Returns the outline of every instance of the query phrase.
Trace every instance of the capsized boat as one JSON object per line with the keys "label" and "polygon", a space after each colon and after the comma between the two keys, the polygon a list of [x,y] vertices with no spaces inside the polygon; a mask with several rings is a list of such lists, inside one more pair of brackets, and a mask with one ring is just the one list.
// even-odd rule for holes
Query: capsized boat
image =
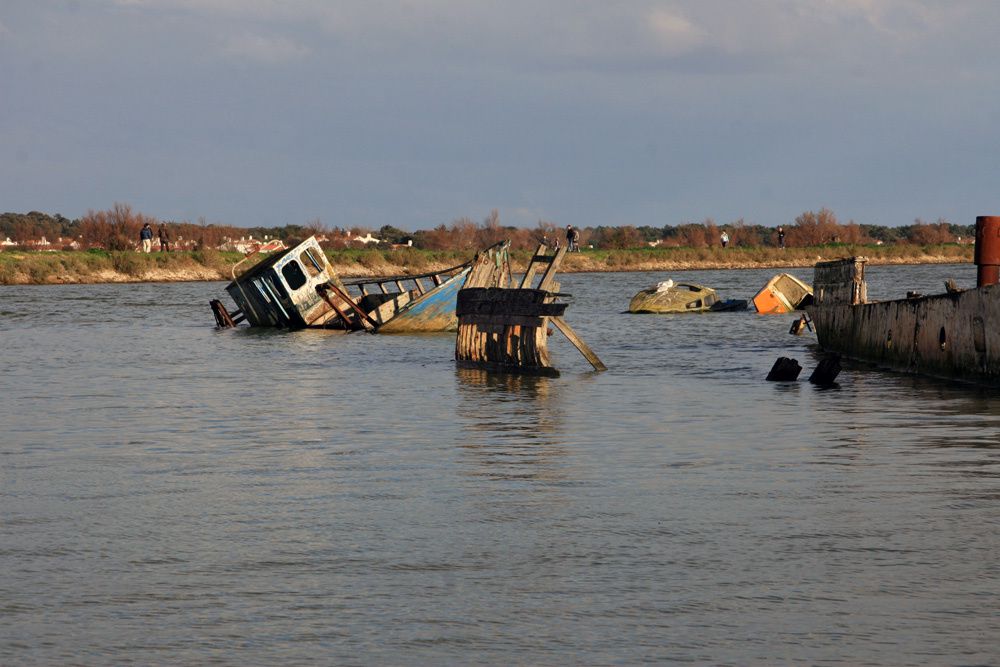
{"label": "capsized boat", "polygon": [[743,310],[747,308],[747,301],[734,299],[722,300],[714,289],[693,283],[674,283],[671,279],[639,292],[631,299],[628,313],[670,313]]}
{"label": "capsized boat", "polygon": [[440,271],[417,274],[343,280],[338,277],[316,239],[311,237],[294,247],[270,256],[237,277],[234,265],[233,281],[225,288],[237,306],[236,312],[229,312],[219,300],[211,303],[219,327],[233,326],[245,320],[252,326],[295,329],[322,328],[393,333],[448,331],[457,330],[456,304],[458,291],[464,287],[491,287],[505,285],[510,281],[508,242],[502,242],[483,250],[466,263]]}
{"label": "capsized boat", "polygon": [[789,273],[782,273],[771,278],[768,282],[753,298],[753,302],[758,312],[764,314],[780,314],[799,310],[812,303],[813,297],[813,291],[812,287]]}

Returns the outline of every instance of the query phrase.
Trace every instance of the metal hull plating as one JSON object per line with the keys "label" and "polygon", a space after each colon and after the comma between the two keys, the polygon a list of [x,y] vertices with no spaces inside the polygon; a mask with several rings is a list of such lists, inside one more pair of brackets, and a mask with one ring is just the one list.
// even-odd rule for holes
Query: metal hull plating
{"label": "metal hull plating", "polygon": [[863,276],[864,260],[851,260],[817,264],[815,284],[817,303],[808,308],[816,330],[819,344],[824,349],[895,370],[996,386],[1000,384],[1000,330],[996,327],[1000,319],[1000,285],[989,285],[973,289],[908,299],[867,303]]}

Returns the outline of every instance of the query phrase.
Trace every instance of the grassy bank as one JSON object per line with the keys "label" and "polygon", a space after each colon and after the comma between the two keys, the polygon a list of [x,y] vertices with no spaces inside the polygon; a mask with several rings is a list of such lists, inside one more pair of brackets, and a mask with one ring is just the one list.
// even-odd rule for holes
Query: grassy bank
{"label": "grassy bank", "polygon": [[[805,248],[650,248],[615,250],[588,250],[568,255],[561,271],[566,272],[649,271],[672,271],[692,269],[722,269],[812,267],[815,262],[857,255],[867,256],[875,264],[958,263],[972,262],[973,246],[952,244],[925,246],[902,245],[880,246],[861,246],[835,244]],[[244,257],[238,253],[228,253],[212,250],[147,254],[92,250],[76,252],[0,252],[0,284],[49,284],[160,281],[229,280],[232,266]],[[373,276],[435,271],[461,264],[473,255],[473,251],[433,251],[410,248],[385,250],[371,248],[329,252],[331,262],[342,277]],[[531,253],[517,250],[511,255],[515,270],[525,267]]]}

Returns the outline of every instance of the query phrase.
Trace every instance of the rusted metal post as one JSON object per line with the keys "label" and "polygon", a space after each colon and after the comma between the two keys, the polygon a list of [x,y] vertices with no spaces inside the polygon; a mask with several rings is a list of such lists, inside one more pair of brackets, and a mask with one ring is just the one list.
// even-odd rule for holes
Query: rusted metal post
{"label": "rusted metal post", "polygon": [[977,287],[1000,283],[1000,216],[978,216],[976,220],[976,239],[974,259],[977,266]]}

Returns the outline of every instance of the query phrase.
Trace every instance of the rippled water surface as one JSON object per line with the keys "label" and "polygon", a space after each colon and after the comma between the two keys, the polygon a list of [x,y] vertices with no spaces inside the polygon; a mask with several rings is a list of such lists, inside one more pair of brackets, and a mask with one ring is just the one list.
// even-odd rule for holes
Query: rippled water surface
{"label": "rippled water surface", "polygon": [[[995,392],[848,365],[832,389],[762,381],[777,356],[795,356],[809,375],[817,360],[813,337],[788,335],[792,317],[731,313],[672,316],[621,316],[632,294],[667,274],[563,275],[561,289],[574,295],[566,317],[611,369],[599,375],[557,333],[550,342],[561,378],[498,377],[454,368],[452,336],[376,336],[322,332],[216,331],[206,302],[223,294],[221,283],[0,287],[0,568],[0,664],[633,664],[641,661],[746,664],[998,664],[1000,657],[1000,401]],[[871,267],[872,297],[939,292],[949,276],[971,285],[972,266]],[[774,271],[701,271],[669,276],[716,286],[725,297],[750,297]]]}

